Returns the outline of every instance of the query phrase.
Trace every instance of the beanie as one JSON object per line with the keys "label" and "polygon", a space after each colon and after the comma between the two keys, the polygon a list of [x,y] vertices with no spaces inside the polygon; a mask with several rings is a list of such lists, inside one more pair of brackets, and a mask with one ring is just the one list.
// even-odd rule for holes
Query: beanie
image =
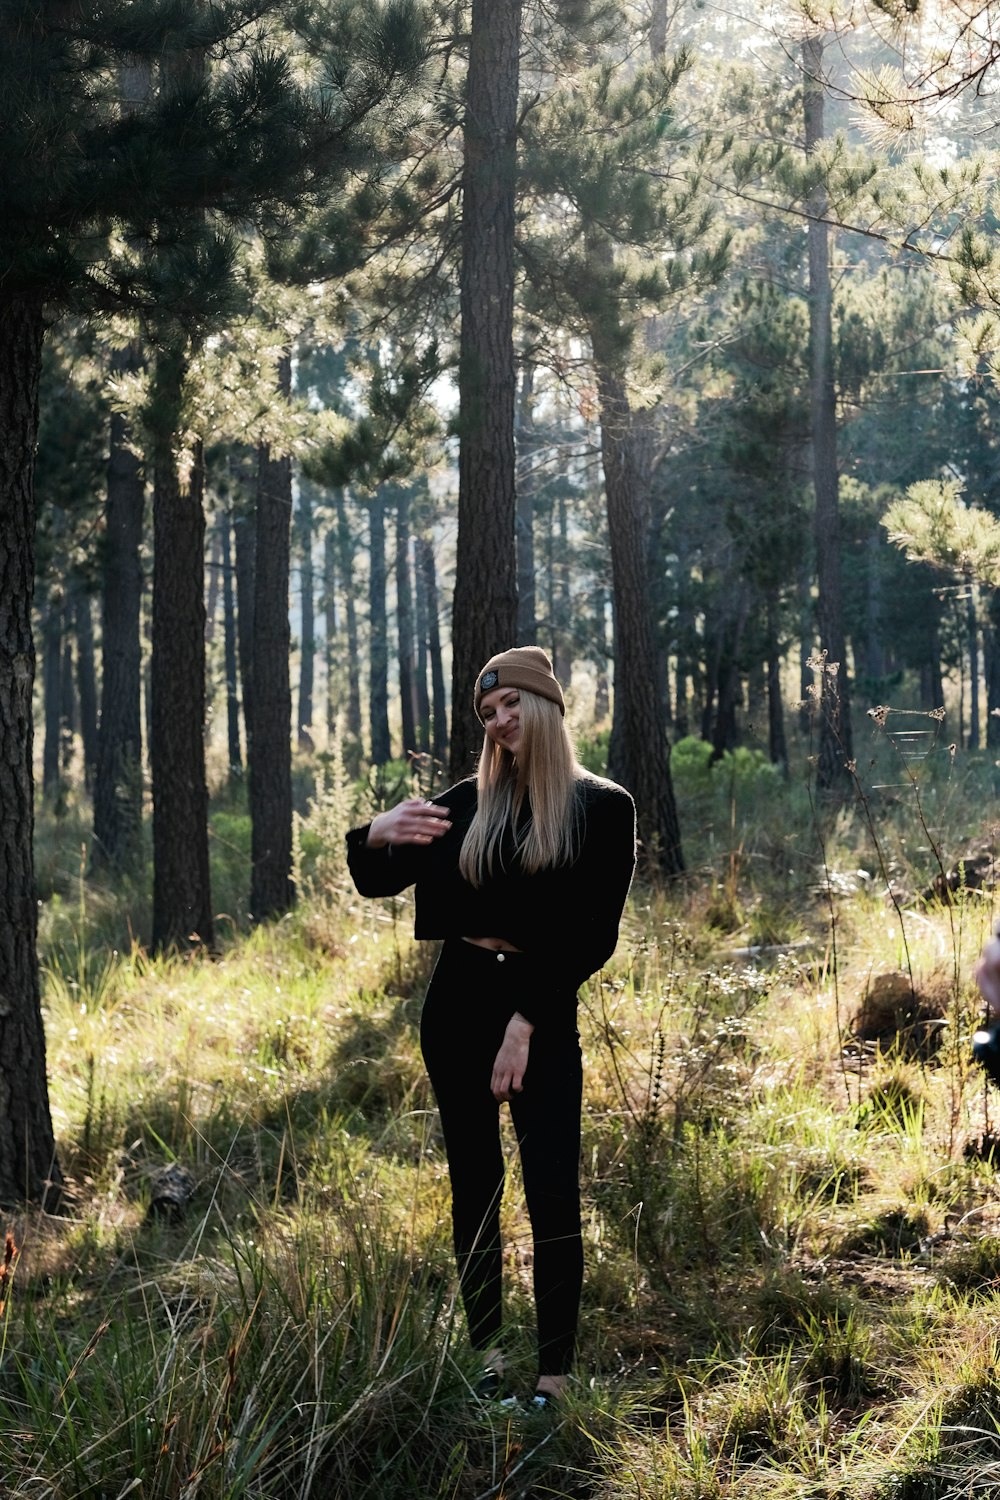
{"label": "beanie", "polygon": [[474,699],[475,711],[481,720],[480,703],[484,694],[498,688],[516,688],[535,693],[557,704],[561,713],[565,714],[565,706],[561,687],[553,673],[551,660],[539,646],[526,646],[511,649],[494,656],[487,662],[477,678]]}

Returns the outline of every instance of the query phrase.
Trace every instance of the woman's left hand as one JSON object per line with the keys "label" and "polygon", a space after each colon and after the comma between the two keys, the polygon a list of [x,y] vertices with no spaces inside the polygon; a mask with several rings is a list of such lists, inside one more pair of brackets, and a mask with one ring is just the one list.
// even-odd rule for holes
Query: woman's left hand
{"label": "woman's left hand", "polygon": [[509,1100],[512,1092],[522,1092],[523,1081],[528,1062],[530,1040],[534,1027],[516,1011],[507,1025],[503,1041],[494,1062],[491,1080],[491,1090],[495,1098],[501,1102]]}

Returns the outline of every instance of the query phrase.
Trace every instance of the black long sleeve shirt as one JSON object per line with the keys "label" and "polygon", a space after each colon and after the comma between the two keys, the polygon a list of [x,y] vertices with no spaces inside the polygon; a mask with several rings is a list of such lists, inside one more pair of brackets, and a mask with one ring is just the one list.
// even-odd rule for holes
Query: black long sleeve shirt
{"label": "black long sleeve shirt", "polygon": [[429,845],[367,846],[369,824],[351,831],[346,837],[349,869],[357,889],[362,896],[390,896],[415,883],[415,936],[419,939],[462,937],[499,937],[531,957],[528,991],[518,996],[516,1009],[535,1025],[564,1021],[575,1012],[575,995],[581,984],[610,958],[617,944],[620,919],[635,866],[635,810],[631,796],[617,784],[587,776],[576,783],[581,817],[579,851],[572,863],[524,874],[515,855],[477,888],[462,878],[458,868],[459,852],[477,806],[476,780],[463,780],[432,800],[448,810],[452,827]]}

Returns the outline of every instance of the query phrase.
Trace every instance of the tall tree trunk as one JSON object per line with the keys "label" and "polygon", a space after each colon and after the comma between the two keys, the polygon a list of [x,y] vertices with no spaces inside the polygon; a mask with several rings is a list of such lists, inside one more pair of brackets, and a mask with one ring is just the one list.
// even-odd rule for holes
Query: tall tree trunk
{"label": "tall tree trunk", "polygon": [[416,730],[417,700],[415,676],[413,604],[410,568],[409,492],[401,488],[397,493],[395,571],[397,607],[397,629],[399,660],[399,688],[404,759],[419,749]]}
{"label": "tall tree trunk", "polygon": [[223,583],[224,657],[227,716],[227,739],[229,778],[231,788],[243,780],[243,773],[239,720],[239,691],[237,655],[237,633],[231,517],[228,510],[223,510],[219,519],[221,562]]}
{"label": "tall tree trunk", "polygon": [[781,661],[777,601],[773,595],[769,593],[766,603],[767,658],[766,663],[767,687],[769,759],[787,774],[788,768],[788,755],[781,687]]}
{"label": "tall tree trunk", "polygon": [[614,720],[609,775],[621,782],[634,796],[645,868],[673,877],[684,869],[678,820],[669,767],[668,743],[662,697],[655,684],[656,657],[647,583],[649,517],[648,500],[632,438],[631,415],[623,382],[614,372],[610,352],[603,348],[599,329],[592,330],[599,403],[614,603],[615,645]]}
{"label": "tall tree trunk", "polygon": [[594,717],[596,723],[601,724],[608,715],[610,704],[610,690],[608,672],[609,652],[607,634],[607,589],[602,581],[595,585],[593,596],[594,606],[594,642],[595,686]]}
{"label": "tall tree trunk", "polygon": [[301,631],[297,737],[300,748],[310,751],[313,747],[312,728],[314,709],[315,620],[313,548],[314,519],[312,490],[308,482],[303,479],[299,485],[297,524],[300,568],[300,597]]}
{"label": "tall tree trunk", "polygon": [[1000,745],[1000,590],[994,589],[990,593],[987,611],[988,623],[984,631],[984,666],[987,699],[986,738],[987,747],[993,749]]}
{"label": "tall tree trunk", "polygon": [[97,756],[97,698],[93,620],[90,594],[78,581],[73,593],[77,658],[77,689],[80,713],[80,729],[83,752],[85,787],[92,790]]}
{"label": "tall tree trunk", "polygon": [[60,702],[59,725],[60,767],[63,783],[67,786],[71,778],[78,717],[77,713],[71,604],[68,595],[64,597],[62,625],[62,650],[60,668]]}
{"label": "tall tree trunk", "polygon": [[345,621],[347,641],[347,731],[344,752],[346,768],[351,776],[359,776],[363,756],[359,637],[353,578],[354,545],[343,491],[338,489],[335,494],[339,569],[345,592]]}
{"label": "tall tree trunk", "polygon": [[[251,911],[256,922],[280,915],[292,907],[295,892],[292,877],[291,704],[289,593],[292,501],[292,474],[290,457],[274,458],[265,446],[259,451],[253,610],[253,729],[249,752],[249,796],[252,830]],[[278,362],[279,397],[287,401],[291,391],[291,357],[287,351]]]}
{"label": "tall tree trunk", "polygon": [[[94,797],[94,847],[91,859],[95,867],[108,866],[118,871],[137,869],[142,859],[142,670],[141,630],[143,581],[141,555],[145,502],[145,484],[139,460],[129,446],[126,418],[116,412],[111,416],[102,577],[102,649],[101,704]],[[134,344],[118,355],[113,367],[123,374],[138,368],[141,356]]]}
{"label": "tall tree trunk", "polygon": [[0,997],[3,1003],[0,1030],[0,1204],[33,1200],[54,1211],[59,1205],[62,1181],[49,1108],[37,954],[37,908],[33,856],[34,797],[32,699],[35,665],[31,615],[35,574],[34,458],[38,429],[38,391],[44,323],[41,303],[14,296],[0,296],[0,808]]}
{"label": "tall tree trunk", "polygon": [[161,422],[153,436],[154,489],[153,498],[154,548],[152,640],[152,720],[151,755],[153,790],[153,943],[156,948],[183,947],[197,941],[210,947],[214,941],[208,846],[208,801],[204,749],[205,697],[205,524],[203,506],[204,467],[200,443],[196,445],[189,477],[182,483],[175,452],[186,363],[184,355],[173,351],[157,356],[156,386]]}
{"label": "tall tree trunk", "polygon": [[47,802],[57,802],[61,786],[62,659],[63,593],[61,589],[51,591],[46,602],[41,625],[42,645],[42,675],[44,736],[42,762],[42,790]]}
{"label": "tall tree trunk", "polygon": [[968,749],[978,749],[980,745],[980,668],[979,629],[976,604],[976,593],[975,586],[971,581],[968,586],[968,597],[966,603],[966,631],[968,643],[970,686],[970,726],[968,740]]}
{"label": "tall tree trunk", "polygon": [[422,569],[427,603],[428,629],[428,650],[431,672],[432,722],[432,752],[434,760],[440,765],[444,765],[448,755],[447,718],[437,583],[433,545],[429,537],[422,537],[420,543],[420,565]]}
{"label": "tall tree trunk", "polygon": [[568,686],[571,680],[573,663],[573,645],[571,611],[569,525],[567,499],[565,493],[560,493],[556,503],[558,544],[555,557],[555,576],[553,634],[553,666],[555,674],[560,681]]}
{"label": "tall tree trunk", "polygon": [[516,500],[516,544],[518,611],[517,641],[520,645],[535,644],[538,638],[534,542],[534,514],[537,485],[536,469],[538,444],[534,428],[533,395],[534,366],[527,362],[522,370],[516,413],[516,443],[517,465]]}
{"label": "tall tree trunk", "polygon": [[472,705],[476,674],[490,656],[513,645],[517,639],[516,524],[514,431],[515,370],[513,344],[514,208],[521,13],[521,0],[473,0],[465,117],[462,192],[461,338],[459,367],[460,427],[458,533],[452,627],[453,665],[451,778],[467,775],[482,744],[482,730]]}
{"label": "tall tree trunk", "polygon": [[323,592],[325,669],[326,673],[326,725],[328,746],[336,732],[341,696],[340,674],[338,669],[339,647],[339,630],[337,610],[337,541],[335,528],[330,525],[324,536],[324,569]]}
{"label": "tall tree trunk", "polygon": [[387,585],[385,531],[385,499],[381,492],[372,497],[369,506],[369,632],[370,639],[369,723],[373,764],[380,765],[391,759],[392,752],[388,716],[388,635],[386,593]]}
{"label": "tall tree trunk", "polygon": [[416,706],[416,729],[418,748],[422,754],[429,754],[431,747],[431,703],[428,682],[429,657],[428,644],[429,625],[425,579],[421,562],[421,538],[418,534],[414,539],[413,560],[416,636],[415,690]]}
{"label": "tall tree trunk", "polygon": [[[832,328],[832,289],[830,273],[830,234],[825,219],[829,206],[823,183],[819,183],[810,195],[808,224],[810,391],[813,482],[815,497],[815,538],[818,587],[817,616],[820,646],[826,653],[823,669],[818,673],[820,718],[817,785],[828,789],[845,782],[847,764],[853,756],[846,646],[842,605],[837,424]],[[823,37],[817,33],[803,40],[805,146],[807,156],[813,155],[824,138]]]}
{"label": "tall tree trunk", "polygon": [[242,704],[247,769],[252,761],[254,699],[253,694],[253,654],[254,632],[253,626],[256,568],[256,508],[243,505],[233,515],[234,573],[236,583],[237,627],[237,650]]}

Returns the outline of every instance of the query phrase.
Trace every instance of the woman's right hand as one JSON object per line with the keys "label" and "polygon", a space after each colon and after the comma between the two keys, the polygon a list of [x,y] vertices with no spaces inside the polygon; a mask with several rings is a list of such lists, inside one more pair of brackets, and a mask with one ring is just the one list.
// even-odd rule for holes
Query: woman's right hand
{"label": "woman's right hand", "polygon": [[377,815],[370,825],[366,846],[373,848],[403,844],[428,845],[452,827],[447,808],[421,799],[409,799]]}

